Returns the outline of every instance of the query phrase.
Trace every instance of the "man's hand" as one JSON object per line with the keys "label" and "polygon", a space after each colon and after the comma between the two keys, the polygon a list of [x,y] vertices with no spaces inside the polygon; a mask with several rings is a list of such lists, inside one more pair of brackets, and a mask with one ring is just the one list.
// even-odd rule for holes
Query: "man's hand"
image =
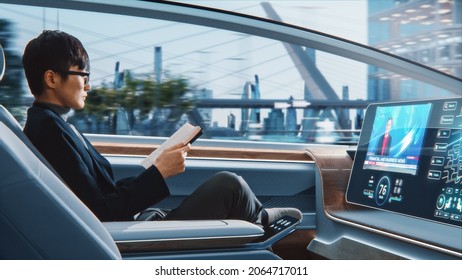
{"label": "man's hand", "polygon": [[191,148],[190,143],[184,146],[180,144],[164,150],[157,158],[154,164],[165,179],[172,176],[176,175],[185,171],[185,160],[188,152]]}

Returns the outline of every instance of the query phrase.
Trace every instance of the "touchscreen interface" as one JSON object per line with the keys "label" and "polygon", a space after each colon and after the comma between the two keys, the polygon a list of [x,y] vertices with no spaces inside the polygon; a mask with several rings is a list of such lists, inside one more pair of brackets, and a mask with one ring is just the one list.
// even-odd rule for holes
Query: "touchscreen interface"
{"label": "touchscreen interface", "polygon": [[348,202],[361,205],[394,212],[462,227],[462,98],[412,102],[388,103],[370,105],[367,110],[362,131],[349,182],[346,198]]}
{"label": "touchscreen interface", "polygon": [[386,106],[381,106],[377,107],[372,129],[371,137],[369,142],[366,159],[364,162],[364,168],[368,169],[384,170],[410,174],[415,175],[417,171],[420,155],[425,134],[431,106],[431,104],[420,104],[418,105]]}

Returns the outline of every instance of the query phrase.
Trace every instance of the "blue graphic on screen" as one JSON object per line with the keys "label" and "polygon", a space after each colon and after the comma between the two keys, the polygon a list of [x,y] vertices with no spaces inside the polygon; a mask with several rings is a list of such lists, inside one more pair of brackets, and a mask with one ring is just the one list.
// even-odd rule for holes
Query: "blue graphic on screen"
{"label": "blue graphic on screen", "polygon": [[387,106],[377,107],[377,108],[366,157],[363,168],[404,173],[415,175],[417,171],[419,159],[425,134],[431,108],[431,104],[417,104],[419,105],[395,106]]}

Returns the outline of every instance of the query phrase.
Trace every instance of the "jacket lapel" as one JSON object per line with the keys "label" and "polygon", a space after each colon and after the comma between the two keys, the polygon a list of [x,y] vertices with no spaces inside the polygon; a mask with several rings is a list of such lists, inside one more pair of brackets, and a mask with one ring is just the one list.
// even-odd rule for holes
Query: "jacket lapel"
{"label": "jacket lapel", "polygon": [[107,160],[96,151],[92,145],[86,138],[86,137],[75,129],[75,130],[68,126],[72,132],[73,137],[75,135],[74,139],[78,141],[80,145],[80,149],[85,151],[91,158],[93,165],[96,169],[107,181],[114,182],[112,171],[110,164]]}

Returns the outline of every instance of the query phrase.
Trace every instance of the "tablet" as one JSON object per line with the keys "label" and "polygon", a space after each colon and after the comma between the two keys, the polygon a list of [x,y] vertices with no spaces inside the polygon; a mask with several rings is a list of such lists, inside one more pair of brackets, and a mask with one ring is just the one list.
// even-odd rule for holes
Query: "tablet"
{"label": "tablet", "polygon": [[367,109],[346,193],[346,202],[393,212],[455,226],[462,227],[462,98],[453,98],[422,101],[413,101],[371,104]]}

